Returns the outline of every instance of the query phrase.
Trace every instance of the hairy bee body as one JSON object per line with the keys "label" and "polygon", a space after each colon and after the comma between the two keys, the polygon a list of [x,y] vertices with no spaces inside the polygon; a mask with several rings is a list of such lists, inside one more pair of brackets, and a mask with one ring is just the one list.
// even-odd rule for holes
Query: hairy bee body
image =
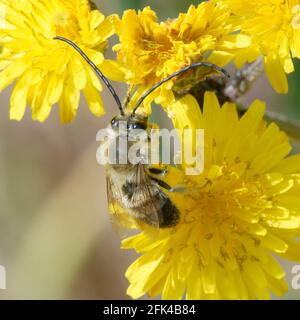
{"label": "hairy bee body", "polygon": [[[154,227],[163,228],[173,227],[179,222],[179,212],[175,205],[163,189],[171,189],[166,183],[151,173],[151,166],[142,162],[142,161],[134,164],[130,163],[122,164],[106,164],[107,186],[108,199],[112,209],[116,206],[120,207],[135,220]],[[131,117],[129,116],[118,116],[112,120],[112,124],[108,127],[112,130],[111,140],[108,140],[108,149],[116,145],[113,139],[118,140],[122,135],[128,137],[132,130],[137,129],[142,129],[147,131],[148,127],[147,119],[140,116]],[[143,152],[149,149],[149,139],[140,146],[140,158],[143,159]],[[121,121],[127,123],[127,132],[121,131],[119,125]],[[117,149],[117,156],[128,150]],[[128,141],[127,146],[132,146],[132,142]],[[112,215],[116,214],[117,210],[113,210]]]}

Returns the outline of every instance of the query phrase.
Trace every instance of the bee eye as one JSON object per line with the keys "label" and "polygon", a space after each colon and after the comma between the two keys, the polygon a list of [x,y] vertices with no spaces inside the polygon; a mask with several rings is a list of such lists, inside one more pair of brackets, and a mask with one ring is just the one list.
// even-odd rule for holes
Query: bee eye
{"label": "bee eye", "polygon": [[113,127],[118,125],[118,122],[114,117],[111,121],[111,126],[113,126]]}
{"label": "bee eye", "polygon": [[128,125],[128,128],[131,129],[138,129],[145,130],[146,128],[146,126],[144,124],[140,123],[132,123]]}

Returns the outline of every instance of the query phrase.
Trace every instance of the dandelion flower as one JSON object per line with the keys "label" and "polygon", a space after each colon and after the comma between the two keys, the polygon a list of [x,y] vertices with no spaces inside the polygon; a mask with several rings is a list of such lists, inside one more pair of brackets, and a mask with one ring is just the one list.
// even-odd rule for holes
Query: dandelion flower
{"label": "dandelion flower", "polygon": [[292,58],[300,58],[300,0],[250,0],[246,1],[232,0],[216,0],[219,2],[227,4],[240,21],[241,25],[241,31],[246,34],[252,37],[252,46],[258,49],[258,52],[264,55],[265,70],[272,85],[277,92],[282,93],[287,93],[288,89],[288,83],[286,75],[294,71],[294,67]]}
{"label": "dandelion flower", "polygon": [[[173,229],[161,229],[156,239],[142,232],[123,241],[123,248],[135,250],[142,255],[128,268],[126,275],[130,283],[128,294],[133,298],[138,298],[147,293],[152,297],[161,294],[163,299],[179,299],[184,297],[191,299],[268,299],[272,293],[281,297],[286,291],[285,272],[274,256],[300,261],[300,245],[295,239],[300,233],[300,155],[288,156],[291,150],[287,136],[274,123],[267,125],[263,119],[265,107],[263,102],[255,101],[240,119],[235,104],[227,103],[220,107],[215,94],[210,92],[205,94],[203,113],[193,96],[186,96],[174,104],[172,109],[175,114],[174,125],[178,128],[205,128],[205,171],[199,176],[184,176],[187,191],[183,193],[169,193],[181,212],[180,223]],[[175,175],[180,176],[180,171],[174,169]]]}
{"label": "dandelion flower", "polygon": [[99,116],[104,113],[102,101],[99,95],[100,83],[90,68],[74,49],[59,41],[53,40],[54,36],[63,36],[73,41],[82,48],[93,61],[111,78],[115,79],[121,77],[115,62],[105,60],[102,53],[107,44],[107,38],[114,33],[110,18],[106,18],[97,10],[91,10],[89,0],[55,0],[51,1],[41,0],[0,0],[0,17],[0,44],[2,48],[0,56],[0,91],[15,81],[15,83],[10,102],[10,119],[22,120],[27,105],[31,106],[33,119],[40,121],[45,121],[49,115],[54,104],[59,103],[60,109],[60,117],[62,122],[70,122],[77,113],[80,97],[80,92],[83,91],[91,111],[94,115]]}
{"label": "dandelion flower", "polygon": [[[249,45],[248,37],[231,34],[234,30],[234,26],[228,23],[230,11],[223,6],[215,4],[211,1],[201,3],[198,7],[191,6],[186,13],[182,13],[176,19],[172,19],[159,23],[156,14],[148,6],[143,11],[125,10],[122,19],[115,20],[116,30],[121,42],[113,48],[117,53],[119,61],[123,63],[127,71],[126,76],[126,81],[133,86],[140,85],[140,92],[154,85],[167,76],[180,69],[195,62],[208,61],[224,67],[234,56],[234,52]],[[158,103],[170,103],[173,99],[172,89],[173,82],[171,81],[151,95],[152,99],[159,97]]]}

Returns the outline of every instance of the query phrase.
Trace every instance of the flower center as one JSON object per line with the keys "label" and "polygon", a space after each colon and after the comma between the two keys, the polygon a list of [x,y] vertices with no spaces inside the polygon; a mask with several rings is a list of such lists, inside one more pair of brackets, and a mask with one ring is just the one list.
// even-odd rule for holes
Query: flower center
{"label": "flower center", "polygon": [[[260,217],[261,213],[272,206],[272,200],[267,198],[263,178],[258,177],[252,178],[247,178],[247,171],[250,165],[242,162],[230,168],[226,165],[214,169],[214,174],[208,172],[205,178],[196,192],[192,192],[187,195],[185,201],[185,212],[182,217],[183,229],[186,230],[186,246],[196,246],[197,250],[203,254],[204,248],[209,246],[209,242],[215,243],[217,250],[221,256],[222,264],[230,257],[234,257],[238,260],[244,260],[246,254],[242,248],[243,241],[249,242],[254,247],[259,246],[260,242],[256,235],[265,230],[259,228]],[[196,182],[193,189],[197,188]],[[240,266],[242,266],[242,261],[240,261]]]}

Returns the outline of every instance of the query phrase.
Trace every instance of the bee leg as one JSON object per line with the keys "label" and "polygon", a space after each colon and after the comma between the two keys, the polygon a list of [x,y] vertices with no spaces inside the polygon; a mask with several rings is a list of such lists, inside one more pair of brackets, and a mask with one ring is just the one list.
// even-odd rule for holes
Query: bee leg
{"label": "bee leg", "polygon": [[181,185],[178,185],[170,189],[169,192],[173,192],[177,193],[175,192],[181,192],[179,193],[185,192],[187,191],[186,187]]}
{"label": "bee leg", "polygon": [[161,187],[164,189],[165,189],[170,192],[185,192],[186,190],[187,189],[183,186],[179,185],[175,187],[171,187],[170,185],[163,181],[153,177],[151,177],[151,180],[155,182]]}
{"label": "bee leg", "polygon": [[158,168],[152,167],[153,168],[149,168],[148,170],[151,174],[164,176],[165,175],[166,175],[168,171],[165,169]]}
{"label": "bee leg", "polygon": [[169,191],[172,190],[172,187],[168,184],[165,182],[159,179],[152,177],[150,177],[151,180],[155,182],[161,187]]}

